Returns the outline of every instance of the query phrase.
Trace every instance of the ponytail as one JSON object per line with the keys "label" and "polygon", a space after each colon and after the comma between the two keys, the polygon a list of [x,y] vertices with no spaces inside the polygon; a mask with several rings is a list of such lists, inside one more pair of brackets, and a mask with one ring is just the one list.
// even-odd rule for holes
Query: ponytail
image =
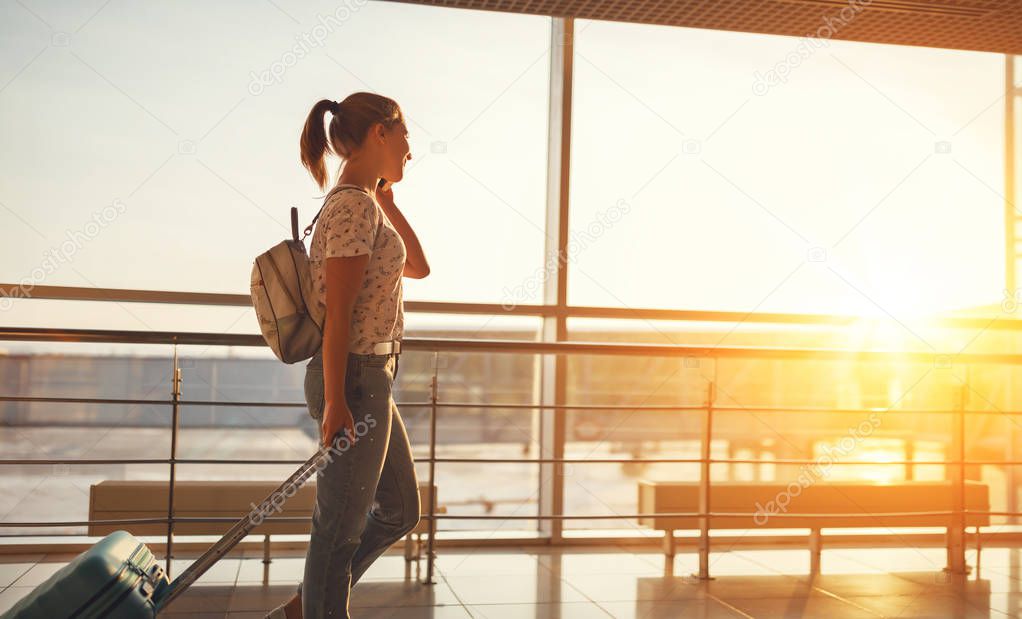
{"label": "ponytail", "polygon": [[[371,126],[376,123],[381,123],[388,128],[399,122],[404,122],[403,115],[396,101],[378,94],[365,92],[356,92],[339,103],[325,98],[317,102],[309,113],[300,137],[300,160],[322,191],[330,184],[325,161],[328,150],[345,160],[352,152],[362,144]],[[328,111],[332,115],[327,128],[325,125],[325,116]]]}
{"label": "ponytail", "polygon": [[306,121],[301,135],[300,146],[301,161],[321,189],[325,189],[328,182],[325,160],[326,152],[329,146],[324,125],[324,116],[328,111],[337,109],[335,102],[324,99],[317,102],[313,107]]}

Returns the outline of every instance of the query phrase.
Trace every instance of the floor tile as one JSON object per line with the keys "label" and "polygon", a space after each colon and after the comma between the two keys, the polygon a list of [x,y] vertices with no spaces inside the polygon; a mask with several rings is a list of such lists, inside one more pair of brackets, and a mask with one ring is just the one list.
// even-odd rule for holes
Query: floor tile
{"label": "floor tile", "polygon": [[218,613],[222,615],[228,612],[234,591],[234,585],[193,585],[185,591],[166,609],[168,613],[194,615],[202,613]]}
{"label": "floor tile", "polygon": [[497,604],[535,604],[557,602],[574,602],[589,601],[568,583],[550,573],[542,574],[538,577],[518,575],[507,575],[445,576],[445,581],[465,605]]}
{"label": "floor tile", "polygon": [[381,607],[363,608],[358,610],[357,619],[472,619],[472,615],[462,606],[422,606],[418,607]]}
{"label": "floor tile", "polygon": [[264,568],[268,568],[268,584],[281,584],[294,583],[295,585],[302,580],[304,572],[305,558],[301,558],[274,558],[269,565],[264,565],[260,559],[249,558],[242,561],[235,581],[240,585],[262,584],[264,577]]}
{"label": "floor tile", "polygon": [[850,549],[843,549],[844,554],[870,567],[886,571],[892,571],[939,572],[946,564],[946,550],[942,548],[925,547],[921,548],[908,547],[910,548]]}
{"label": "floor tile", "polygon": [[[765,572],[763,565],[750,560],[737,553],[726,552],[710,553],[709,562],[709,568],[711,576],[730,575],[761,575]],[[676,571],[678,575],[696,572],[697,568],[696,558],[694,556],[685,558],[689,561],[681,565],[688,570]]]}
{"label": "floor tile", "polygon": [[782,575],[766,576],[744,576],[722,576],[706,582],[704,586],[707,593],[725,600],[740,599],[769,599],[782,598],[786,599],[810,597],[814,592],[811,585],[794,577]]}
{"label": "floor tile", "polygon": [[807,574],[810,570],[810,554],[807,549],[778,549],[776,550],[766,550],[732,551],[733,555],[760,566],[768,572],[782,574]]}
{"label": "floor tile", "polygon": [[840,596],[906,595],[917,595],[935,589],[933,582],[918,582],[890,574],[870,574],[823,574],[812,576],[794,576],[795,579],[812,587]]}
{"label": "floor tile", "polygon": [[633,601],[638,600],[661,601],[672,601],[692,599],[704,597],[705,586],[690,578],[666,578],[662,576],[639,576],[627,574],[603,573],[605,574],[575,574],[565,576],[565,580],[585,596],[595,602]]}
{"label": "floor tile", "polygon": [[405,560],[403,554],[395,554],[391,553],[382,556],[372,563],[362,576],[360,581],[375,580],[384,580],[403,579],[416,573],[416,569],[420,569],[423,579],[426,568],[426,563],[424,559],[418,562],[409,562]]}
{"label": "floor tile", "polygon": [[51,576],[62,568],[67,563],[37,563],[26,571],[11,584],[11,586],[24,587],[34,587],[44,582]]}
{"label": "floor tile", "polygon": [[968,601],[980,604],[985,604],[995,611],[1014,617],[1018,617],[1022,616],[1022,596],[1018,593],[1007,594],[1003,593],[994,593],[983,595],[978,601],[976,595],[970,593],[965,595]]}
{"label": "floor tile", "polygon": [[612,553],[603,552],[567,553],[555,553],[539,556],[539,562],[548,569],[555,571],[559,570],[562,575],[577,574],[599,574],[611,572],[621,574],[659,575],[663,573],[664,565],[663,555],[657,554],[646,556],[623,551]]}
{"label": "floor tile", "polygon": [[409,582],[401,581],[379,581],[361,581],[351,590],[350,607],[395,606],[418,606],[457,605],[461,603],[454,593],[449,585],[442,582],[432,585],[424,585],[414,581]]}
{"label": "floor tile", "polygon": [[991,567],[983,566],[981,569],[969,575],[969,579],[974,579],[987,580],[993,583],[996,583],[998,588],[990,590],[1002,592],[1017,591],[1022,590],[1022,571],[1011,568],[999,567]]}
{"label": "floor tile", "polygon": [[534,575],[542,570],[545,558],[540,555],[528,554],[517,552],[481,552],[472,552],[444,553],[438,555],[434,566],[444,574],[450,576],[478,574],[482,573],[494,575]]}
{"label": "floor tile", "polygon": [[692,599],[683,601],[659,602],[646,600],[626,602],[599,602],[598,604],[615,619],[741,619],[745,616],[711,599]]}
{"label": "floor tile", "polygon": [[468,605],[468,610],[472,615],[481,619],[610,619],[614,617],[598,605],[591,602],[563,602],[561,603]]}
{"label": "floor tile", "polygon": [[5,612],[24,597],[33,591],[35,587],[21,587],[13,586],[5,589],[0,594],[0,612]]}
{"label": "floor tile", "polygon": [[[878,567],[871,564],[867,564],[845,554],[843,549],[839,550],[825,550],[821,552],[820,569],[821,573],[828,574],[863,574],[868,573],[883,574],[887,573],[882,567]],[[808,574],[809,570],[805,569],[801,574]]]}
{"label": "floor tile", "polygon": [[240,584],[233,588],[227,611],[232,612],[252,612],[262,610],[269,611],[292,597],[296,590],[295,586],[288,584],[269,585],[269,586]]}
{"label": "floor tile", "polygon": [[[198,584],[229,584],[233,585],[236,581],[242,560],[238,558],[226,558],[221,560],[209,568],[196,582]],[[172,577],[176,577],[185,572],[195,559],[176,559],[171,562]]]}
{"label": "floor tile", "polygon": [[[992,567],[1007,568],[1013,566],[1022,570],[1022,548],[984,548],[980,554],[980,562],[983,567]],[[971,566],[976,564],[975,552],[972,551],[967,554],[967,561]]]}
{"label": "floor tile", "polygon": [[[411,607],[424,606],[459,605],[459,600],[445,583],[427,586],[414,581],[409,582],[395,581],[361,581],[352,588],[349,604],[350,608],[394,607],[399,606]],[[228,609],[231,613],[271,609],[290,598],[295,591],[292,585],[273,585],[266,587],[258,585],[239,585],[235,590]]]}
{"label": "floor tile", "polygon": [[1001,618],[1010,616],[999,611],[990,609],[988,599],[981,597],[950,595],[925,594],[917,596],[848,596],[848,600],[888,617],[895,617],[901,619],[914,619],[924,617],[941,617],[963,619],[974,619]]}
{"label": "floor tile", "polygon": [[878,619],[883,615],[868,607],[821,594],[815,594],[807,596],[759,598],[731,598],[723,597],[722,601],[750,616],[759,619],[790,619],[801,618],[812,619],[825,617],[835,619]]}
{"label": "floor tile", "polygon": [[35,564],[34,562],[24,563],[15,563],[0,563],[0,587],[5,588],[10,586],[22,576],[26,574]]}

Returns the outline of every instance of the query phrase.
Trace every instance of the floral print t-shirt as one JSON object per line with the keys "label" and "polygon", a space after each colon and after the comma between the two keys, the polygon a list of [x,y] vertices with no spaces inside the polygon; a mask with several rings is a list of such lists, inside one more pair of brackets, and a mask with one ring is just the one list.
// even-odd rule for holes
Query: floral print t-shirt
{"label": "floral print t-shirt", "polygon": [[349,351],[364,354],[372,353],[374,344],[391,340],[400,340],[403,333],[402,275],[406,257],[406,248],[399,234],[376,201],[362,190],[350,185],[339,185],[328,194],[312,238],[309,257],[313,286],[312,310],[317,320],[326,315],[325,260],[332,257],[344,257],[368,254],[369,258],[362,285],[353,306],[349,337]]}

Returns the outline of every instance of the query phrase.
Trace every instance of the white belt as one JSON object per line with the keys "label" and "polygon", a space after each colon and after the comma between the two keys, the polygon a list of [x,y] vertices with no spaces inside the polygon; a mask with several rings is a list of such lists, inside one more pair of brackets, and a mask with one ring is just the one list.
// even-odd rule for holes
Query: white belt
{"label": "white belt", "polygon": [[373,354],[378,354],[378,355],[394,353],[400,353],[401,348],[401,344],[400,340],[393,340],[374,344],[373,350]]}

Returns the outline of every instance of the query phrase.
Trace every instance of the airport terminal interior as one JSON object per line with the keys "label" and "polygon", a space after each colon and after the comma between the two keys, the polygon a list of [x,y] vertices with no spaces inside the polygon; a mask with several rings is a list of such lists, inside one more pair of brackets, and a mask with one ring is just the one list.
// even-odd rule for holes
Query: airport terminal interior
{"label": "airport terminal interior", "polygon": [[[363,201],[407,250],[387,338],[366,340],[353,399],[382,414],[388,445],[368,493],[361,540],[404,526],[363,574],[336,573],[356,619],[1000,618],[1022,616],[1022,147],[1022,3],[1005,0],[442,0],[279,0],[143,3],[12,0],[0,11],[0,617],[296,617],[295,596],[329,508],[330,465],[323,461],[325,395],[315,396],[315,356],[286,351],[287,337],[322,349],[334,335],[315,322],[313,283],[297,277],[286,296],[273,296],[262,259],[274,245],[318,261],[318,225],[342,234],[328,209],[331,186],[401,155],[400,171]],[[351,93],[384,95],[399,103],[408,153],[373,132],[350,162],[324,144],[325,184],[300,160],[323,113],[328,137],[352,117]],[[81,580],[101,553],[124,554],[104,585]],[[412,506],[418,493],[418,521],[391,511]]]}

